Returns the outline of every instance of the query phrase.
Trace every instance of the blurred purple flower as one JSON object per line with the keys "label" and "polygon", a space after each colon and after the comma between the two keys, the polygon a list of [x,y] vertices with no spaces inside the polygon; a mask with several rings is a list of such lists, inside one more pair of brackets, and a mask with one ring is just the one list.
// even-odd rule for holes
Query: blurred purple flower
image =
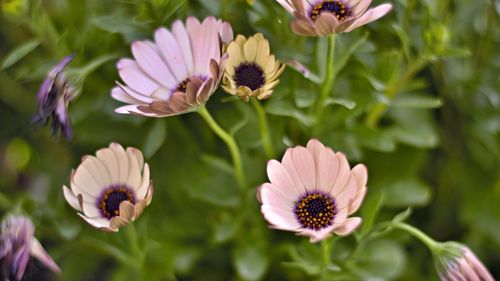
{"label": "blurred purple flower", "polygon": [[62,59],[48,74],[42,84],[38,92],[37,99],[38,104],[36,113],[33,117],[33,123],[45,125],[50,121],[52,133],[54,136],[58,136],[60,130],[69,141],[72,137],[72,128],[70,119],[68,113],[68,105],[75,95],[75,91],[62,72],[66,66],[74,57],[74,55],[69,55]]}
{"label": "blurred purple flower", "polygon": [[34,236],[34,226],[29,218],[22,216],[9,216],[2,222],[0,230],[0,275],[3,280],[10,280],[10,278],[15,278],[15,280],[21,280],[23,277],[31,257],[32,256],[36,258],[52,271],[57,272],[61,271],[57,264],[53,260],[43,248],[38,240]]}
{"label": "blurred purple flower", "polygon": [[454,242],[447,242],[442,244],[440,252],[434,253],[435,265],[439,276],[442,281],[462,280],[467,281],[494,281],[494,279],[488,271],[487,269],[477,257],[467,246]]}

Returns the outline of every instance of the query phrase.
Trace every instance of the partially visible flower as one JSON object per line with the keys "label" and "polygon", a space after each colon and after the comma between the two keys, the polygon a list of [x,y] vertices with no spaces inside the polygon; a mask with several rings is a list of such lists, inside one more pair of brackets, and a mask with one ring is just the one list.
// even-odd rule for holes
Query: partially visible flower
{"label": "partially visible flower", "polygon": [[44,249],[39,242],[34,236],[34,226],[30,219],[24,216],[16,215],[11,215],[2,221],[0,232],[0,275],[4,281],[13,278],[16,280],[22,280],[31,258],[34,257],[51,270],[57,273],[61,271],[59,267]]}
{"label": "partially visible flower", "polygon": [[117,87],[113,88],[111,93],[112,97],[119,101],[130,104],[116,109],[116,112],[126,114],[134,114],[152,117],[163,117],[185,113],[194,110],[199,106],[205,103],[218,87],[226,59],[222,52],[225,44],[233,40],[233,33],[230,24],[212,17],[207,17],[201,24],[195,17],[189,17],[185,24],[179,20],[174,22],[171,29],[160,28],[155,31],[155,41],[137,41],[132,44],[132,53],[135,60],[129,59],[122,59],[118,61],[117,66],[120,76],[125,84],[117,83]]}
{"label": "partially visible flower", "polygon": [[495,281],[494,279],[487,269],[476,256],[467,246],[454,242],[439,243],[438,251],[433,253],[436,268],[439,276],[442,281]]}
{"label": "partially visible flower", "polygon": [[75,96],[75,91],[72,85],[68,81],[62,72],[68,63],[73,59],[74,55],[69,55],[64,58],[53,68],[50,71],[40,87],[37,97],[37,110],[33,118],[33,123],[45,125],[50,121],[52,133],[55,137],[61,131],[68,140],[72,138],[72,128],[70,119],[68,113],[68,107],[69,103]]}
{"label": "partially visible flower", "polygon": [[285,65],[277,61],[274,55],[270,55],[270,48],[268,40],[260,33],[258,33],[248,39],[239,34],[236,39],[229,46],[227,52],[229,57],[225,69],[222,87],[227,93],[238,96],[247,102],[250,97],[256,97],[261,100],[267,98],[271,95],[273,90],[279,83],[278,78],[285,69]]}
{"label": "partially visible flower", "polygon": [[291,28],[295,34],[306,36],[324,36],[336,33],[349,32],[356,28],[374,21],[386,15],[392,8],[392,4],[383,4],[371,9],[367,10],[372,0],[277,0],[283,7],[295,17],[291,23]]}
{"label": "partially visible flower", "polygon": [[335,153],[332,149],[326,147],[317,140],[313,139],[308,142],[307,147],[297,146],[293,148],[288,148],[281,162],[274,160],[268,161],[267,172],[270,183],[265,183],[258,188],[257,197],[262,204],[261,211],[272,228],[295,232],[299,235],[309,236],[312,243],[325,239],[334,233],[341,236],[348,235],[358,227],[363,219],[359,217],[347,217],[359,209],[367,190],[367,168],[360,163],[351,170],[345,155],[339,152]]}
{"label": "partially visible flower", "polygon": [[64,195],[68,203],[79,212],[78,215],[93,226],[101,230],[115,232],[121,227],[137,219],[152,199],[153,187],[150,177],[149,165],[145,163],[142,153],[138,149],[129,147],[125,150],[119,143],[111,143],[109,148],[103,148],[97,151],[95,156],[88,155],[83,157],[81,163],[75,171],[73,170],[71,176],[71,189],[63,185]]}

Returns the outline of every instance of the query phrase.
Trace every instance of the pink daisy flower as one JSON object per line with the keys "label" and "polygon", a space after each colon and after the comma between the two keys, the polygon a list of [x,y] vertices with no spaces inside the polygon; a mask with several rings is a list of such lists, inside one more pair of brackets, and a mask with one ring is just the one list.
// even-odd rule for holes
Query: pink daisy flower
{"label": "pink daisy flower", "polygon": [[291,23],[291,28],[295,34],[306,36],[324,36],[336,33],[349,32],[356,28],[374,21],[386,15],[392,8],[392,4],[383,4],[369,10],[368,7],[372,1],[370,0],[277,0],[285,9],[295,17]]}
{"label": "pink daisy flower", "polygon": [[358,217],[348,217],[359,209],[367,190],[367,170],[365,166],[360,164],[351,169],[345,155],[339,152],[335,153],[331,148],[326,147],[315,138],[308,142],[307,147],[297,146],[287,150],[281,162],[274,160],[268,161],[267,172],[270,183],[265,183],[258,188],[257,197],[262,204],[261,211],[272,228],[295,232],[299,235],[309,236],[312,243],[325,239],[333,233],[343,236],[349,234],[359,226],[362,220]]}
{"label": "pink daisy flower", "polygon": [[118,113],[142,115],[152,117],[162,117],[180,114],[196,109],[200,105],[204,104],[218,87],[224,69],[225,57],[222,53],[224,45],[233,40],[233,32],[230,24],[212,17],[207,17],[201,24],[195,17],[189,17],[185,24],[180,21],[175,21],[170,30],[162,27],[156,30],[153,41],[137,41],[133,43],[131,48],[134,59],[125,58],[118,61],[117,66],[121,78],[126,84],[117,83],[118,86],[112,89],[111,94],[116,100],[130,104],[116,109]]}

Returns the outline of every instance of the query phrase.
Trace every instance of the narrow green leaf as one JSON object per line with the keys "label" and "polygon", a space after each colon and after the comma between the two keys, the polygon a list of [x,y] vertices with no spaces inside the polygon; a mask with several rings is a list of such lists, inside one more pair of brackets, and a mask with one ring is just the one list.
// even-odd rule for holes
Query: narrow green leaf
{"label": "narrow green leaf", "polygon": [[18,46],[8,53],[7,55],[3,60],[1,65],[1,69],[4,70],[11,66],[23,58],[34,50],[38,47],[40,43],[37,39],[33,39]]}
{"label": "narrow green leaf", "polygon": [[143,147],[144,154],[146,158],[150,158],[155,154],[165,141],[167,134],[166,130],[167,126],[165,119],[157,119],[154,124],[151,128],[148,133],[145,141]]}

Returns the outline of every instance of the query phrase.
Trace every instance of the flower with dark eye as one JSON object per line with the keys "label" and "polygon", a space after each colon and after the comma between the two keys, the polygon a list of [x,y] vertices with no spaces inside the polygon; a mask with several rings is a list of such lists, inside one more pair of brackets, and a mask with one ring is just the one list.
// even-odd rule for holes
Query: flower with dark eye
{"label": "flower with dark eye", "polygon": [[142,153],[138,149],[129,147],[125,150],[119,143],[113,143],[107,148],[103,148],[97,151],[95,156],[84,156],[81,163],[71,176],[71,189],[63,185],[63,191],[67,202],[75,209],[79,211],[78,215],[91,225],[101,230],[115,232],[121,227],[135,221],[142,213],[145,207],[149,205],[152,199],[153,187],[150,181],[150,174],[149,165],[145,163]]}
{"label": "flower with dark eye", "polygon": [[362,221],[361,217],[348,217],[359,209],[366,193],[367,173],[366,167],[360,163],[351,169],[345,155],[326,147],[315,138],[308,142],[307,147],[298,146],[287,150],[281,162],[274,160],[268,161],[267,172],[270,182],[260,186],[257,192],[257,197],[262,204],[260,209],[271,228],[295,232],[299,235],[309,236],[311,242],[317,242],[335,234],[343,236],[351,233],[359,226]]}
{"label": "flower with dark eye", "polygon": [[291,23],[291,28],[295,34],[306,36],[324,36],[336,33],[349,32],[361,26],[377,20],[387,14],[392,8],[392,4],[383,4],[371,9],[368,8],[372,1],[370,0],[277,0],[286,10],[295,16]]}

